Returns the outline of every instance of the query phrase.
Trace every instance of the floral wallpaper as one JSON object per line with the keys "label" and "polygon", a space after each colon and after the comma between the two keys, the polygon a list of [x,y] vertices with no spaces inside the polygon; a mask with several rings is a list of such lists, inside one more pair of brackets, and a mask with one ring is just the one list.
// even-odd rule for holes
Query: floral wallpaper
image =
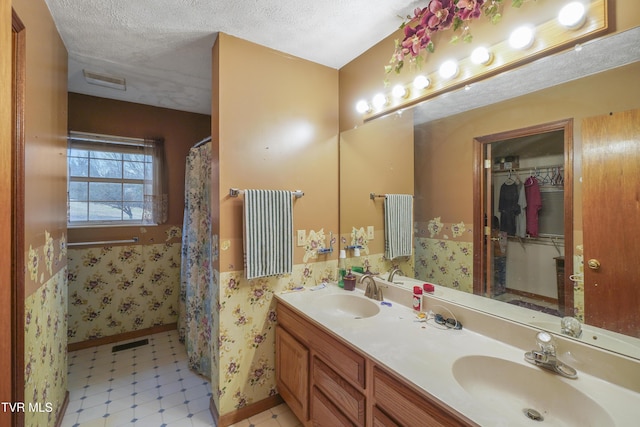
{"label": "floral wallpaper", "polygon": [[105,246],[100,248],[70,249],[68,253],[68,290],[69,306],[67,335],[70,343],[74,343],[175,322],[177,321],[178,299],[180,280],[181,238],[180,228],[172,227],[166,231],[166,242],[146,245]]}
{"label": "floral wallpaper", "polygon": [[45,229],[43,245],[35,248],[31,244],[26,254],[26,280],[35,283],[36,290],[25,297],[24,350],[24,399],[25,407],[32,410],[25,410],[25,426],[30,427],[53,426],[62,415],[60,411],[67,391],[67,345],[66,332],[67,290],[66,275],[67,253],[66,236],[62,235],[58,241]]}
{"label": "floral wallpaper", "polygon": [[[213,322],[218,328],[217,341],[212,344],[214,357],[211,376],[213,388],[219,389],[214,395],[214,402],[220,414],[225,414],[277,394],[275,374],[275,349],[276,303],[274,293],[300,286],[311,287],[325,281],[335,281],[337,272],[337,255],[331,260],[294,265],[292,274],[257,279],[246,281],[243,270],[219,273],[218,317]],[[305,259],[318,258],[317,249],[326,247],[324,243],[326,237],[323,230],[317,231],[310,230],[305,248]]]}

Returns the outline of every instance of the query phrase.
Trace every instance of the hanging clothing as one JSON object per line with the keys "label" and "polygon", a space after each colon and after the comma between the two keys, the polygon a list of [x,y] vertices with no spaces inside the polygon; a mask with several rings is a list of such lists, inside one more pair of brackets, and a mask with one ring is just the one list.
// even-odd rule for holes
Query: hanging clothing
{"label": "hanging clothing", "polygon": [[182,239],[181,274],[178,327],[179,337],[185,344],[190,368],[207,377],[211,377],[211,345],[212,311],[217,306],[212,301],[212,295],[217,292],[214,288],[212,264],[214,258],[211,234],[211,203],[210,199],[211,177],[211,142],[190,150],[186,161],[185,182],[185,204]]}
{"label": "hanging clothing", "polygon": [[524,186],[523,184],[518,184],[518,204],[520,208],[520,213],[516,217],[516,231],[515,235],[522,238],[526,237],[526,210],[527,204]]}
{"label": "hanging clothing", "polygon": [[518,191],[517,186],[513,180],[510,184],[506,182],[501,185],[499,199],[499,204],[498,208],[500,212],[500,231],[504,231],[509,235],[515,235],[516,231],[516,215],[520,213],[520,208],[518,204]]}
{"label": "hanging clothing", "polygon": [[525,182],[526,204],[527,202],[526,213],[526,217],[527,233],[532,237],[538,237],[539,233],[539,224],[538,217],[539,211],[542,207],[542,203],[539,183],[535,177],[529,176]]}

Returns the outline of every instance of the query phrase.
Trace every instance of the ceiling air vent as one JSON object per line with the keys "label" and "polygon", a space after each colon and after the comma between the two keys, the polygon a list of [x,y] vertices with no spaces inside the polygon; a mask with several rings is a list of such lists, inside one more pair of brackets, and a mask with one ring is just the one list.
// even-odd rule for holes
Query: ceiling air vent
{"label": "ceiling air vent", "polygon": [[126,91],[126,82],[124,78],[115,77],[97,73],[85,70],[83,70],[83,74],[86,81],[90,84]]}

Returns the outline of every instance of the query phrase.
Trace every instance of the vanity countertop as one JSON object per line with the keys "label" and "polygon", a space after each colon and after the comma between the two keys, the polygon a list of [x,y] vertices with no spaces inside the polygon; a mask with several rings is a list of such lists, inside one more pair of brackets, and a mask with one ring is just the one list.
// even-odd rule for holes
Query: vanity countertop
{"label": "vanity countertop", "polygon": [[[358,319],[346,318],[318,303],[326,295],[347,294],[365,297],[360,289],[351,292],[345,291],[334,284],[329,284],[323,289],[312,291],[306,287],[300,291],[275,294],[278,301],[294,309],[326,330],[347,342],[367,356],[426,392],[431,396],[479,425],[486,426],[531,426],[532,421],[523,414],[523,408],[503,407],[498,400],[495,407],[490,407],[474,398],[458,383],[453,372],[454,363],[462,357],[475,355],[492,357],[523,365],[526,369],[548,373],[526,362],[522,349],[483,335],[466,328],[455,330],[436,324],[433,320],[419,321],[413,310],[391,300],[391,306],[380,304],[380,312],[374,316]],[[616,426],[636,425],[635,409],[640,405],[640,394],[590,375],[578,370],[578,379],[568,379],[549,372],[554,379],[577,389],[604,409]],[[585,416],[578,407],[570,409],[575,415],[575,425],[585,426],[594,421],[580,418]],[[545,425],[569,425],[553,418],[552,413],[545,420]],[[570,404],[568,397],[558,394],[559,406]],[[448,310],[441,307],[440,313],[445,317],[452,317]],[[529,405],[535,407],[535,402]]]}

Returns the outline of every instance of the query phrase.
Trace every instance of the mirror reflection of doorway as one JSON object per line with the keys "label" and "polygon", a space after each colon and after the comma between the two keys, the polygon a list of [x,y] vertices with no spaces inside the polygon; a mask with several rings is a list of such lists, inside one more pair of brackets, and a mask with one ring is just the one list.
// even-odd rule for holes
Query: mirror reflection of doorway
{"label": "mirror reflection of doorway", "polygon": [[568,277],[572,268],[572,207],[571,163],[572,128],[571,121],[564,121],[484,137],[476,138],[476,160],[474,218],[476,222],[474,241],[474,251],[474,293],[519,306],[558,316],[573,315],[573,287]]}

